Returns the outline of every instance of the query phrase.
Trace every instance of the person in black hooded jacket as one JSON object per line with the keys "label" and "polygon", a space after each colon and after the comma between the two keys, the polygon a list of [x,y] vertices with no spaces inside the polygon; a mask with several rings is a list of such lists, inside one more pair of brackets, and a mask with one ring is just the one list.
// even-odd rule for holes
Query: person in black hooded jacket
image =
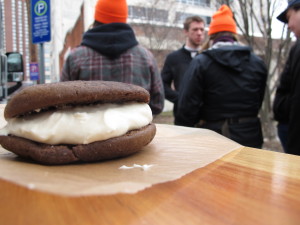
{"label": "person in black hooded jacket", "polygon": [[161,113],[164,107],[164,89],[162,79],[160,75],[156,60],[150,51],[139,44],[131,27],[126,22],[128,14],[128,10],[126,0],[98,0],[95,10],[95,20],[92,28],[85,32],[80,46],[73,49],[67,57],[64,63],[61,76],[61,81],[82,80],[99,80],[114,81],[134,84],[144,88],[150,93],[150,101],[149,105],[154,116]]}
{"label": "person in black hooded jacket", "polygon": [[262,148],[263,138],[260,120],[258,114],[262,104],[266,85],[267,73],[266,67],[262,60],[253,53],[249,47],[238,44],[236,37],[236,27],[231,10],[228,6],[222,5],[220,9],[214,14],[208,33],[210,37],[208,43],[209,48],[193,59],[184,77],[183,83],[179,92],[179,97],[176,124],[192,127],[196,126],[213,130],[245,146],[258,148]]}

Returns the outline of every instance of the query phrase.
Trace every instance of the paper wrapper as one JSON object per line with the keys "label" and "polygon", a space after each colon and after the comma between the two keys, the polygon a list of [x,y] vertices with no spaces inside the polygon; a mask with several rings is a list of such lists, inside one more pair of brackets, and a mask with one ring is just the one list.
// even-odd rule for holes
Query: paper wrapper
{"label": "paper wrapper", "polygon": [[[157,124],[157,133],[153,141],[139,152],[128,157],[120,159],[93,163],[87,163],[58,166],[46,166],[33,163],[23,160],[12,153],[0,147],[0,178],[23,186],[30,189],[56,194],[72,196],[91,195],[104,195],[120,193],[135,193],[158,183],[167,182],[177,179],[222,157],[228,153],[242,146],[214,132],[208,130],[196,128],[189,128],[170,125]],[[146,165],[152,165],[148,168],[144,167],[136,167],[129,169],[121,169],[122,166],[132,167],[136,164],[141,166]],[[0,122],[1,128],[5,122],[2,115]]]}

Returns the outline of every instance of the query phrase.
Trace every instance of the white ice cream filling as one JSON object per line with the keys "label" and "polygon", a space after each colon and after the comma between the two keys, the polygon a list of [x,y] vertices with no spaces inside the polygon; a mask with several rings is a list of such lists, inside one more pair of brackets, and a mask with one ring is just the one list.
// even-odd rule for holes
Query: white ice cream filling
{"label": "white ice cream filling", "polygon": [[126,104],[102,104],[86,106],[82,106],[54,111],[45,112],[23,117],[9,119],[6,126],[1,131],[2,136],[10,134],[32,140],[37,142],[54,145],[61,144],[88,144],[97,141],[106,140],[115,137],[121,136],[132,130],[141,128],[152,122],[152,112],[148,104],[144,103],[128,103]]}

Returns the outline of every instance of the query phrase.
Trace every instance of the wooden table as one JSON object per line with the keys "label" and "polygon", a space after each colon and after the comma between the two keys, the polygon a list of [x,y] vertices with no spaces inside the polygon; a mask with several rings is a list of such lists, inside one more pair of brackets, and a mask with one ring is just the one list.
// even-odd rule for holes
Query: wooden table
{"label": "wooden table", "polygon": [[[300,157],[286,154],[244,147],[240,146],[219,159],[203,167],[193,170],[182,177],[166,182],[158,183],[135,193],[128,193],[80,195],[71,196],[32,189],[15,183],[5,179],[0,179],[0,224],[7,225],[62,225],[66,224],[70,225],[121,224],[143,224],[164,225],[169,224],[202,225],[207,224],[216,225],[221,224],[256,225],[260,224],[273,225],[300,225]],[[182,129],[174,126],[158,125],[158,133],[153,145],[157,145],[158,141],[167,140],[158,138],[167,130],[177,133],[187,132],[189,128]],[[200,138],[201,134],[193,133]],[[228,144],[224,144],[222,148],[226,148]],[[192,163],[190,159],[185,164]],[[190,132],[196,132],[192,128]],[[186,138],[187,144],[190,139]],[[170,147],[169,152],[174,150]]]}

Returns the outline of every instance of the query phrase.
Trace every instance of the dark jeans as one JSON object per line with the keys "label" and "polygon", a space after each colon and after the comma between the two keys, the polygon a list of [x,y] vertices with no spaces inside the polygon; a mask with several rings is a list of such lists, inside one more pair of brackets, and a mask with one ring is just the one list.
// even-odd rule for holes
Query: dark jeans
{"label": "dark jeans", "polygon": [[244,146],[255,148],[262,148],[263,140],[261,125],[259,118],[255,117],[240,118],[230,119],[215,121],[206,121],[199,127],[212,130],[223,135],[236,142]]}
{"label": "dark jeans", "polygon": [[287,146],[288,130],[288,124],[286,123],[279,122],[277,126],[277,130],[278,136],[280,140],[282,146],[284,150],[284,152],[287,152]]}

